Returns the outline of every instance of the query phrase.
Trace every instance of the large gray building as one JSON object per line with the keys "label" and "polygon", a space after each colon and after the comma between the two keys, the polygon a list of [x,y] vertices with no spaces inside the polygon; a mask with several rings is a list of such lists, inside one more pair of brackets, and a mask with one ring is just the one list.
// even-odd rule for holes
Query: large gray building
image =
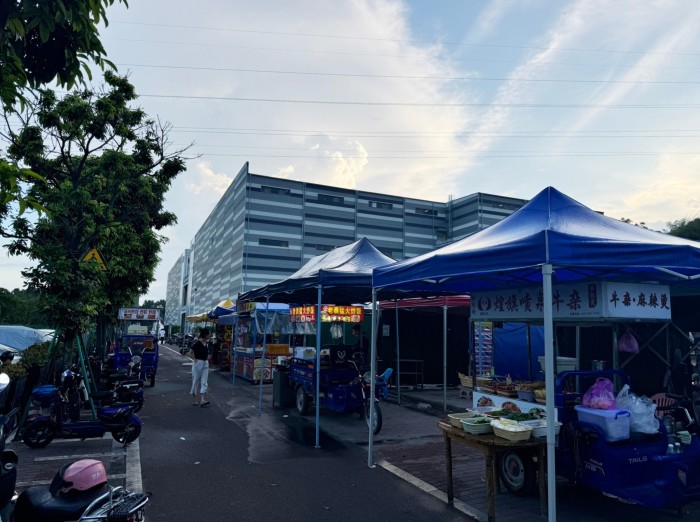
{"label": "large gray building", "polygon": [[209,310],[224,298],[235,299],[238,293],[281,280],[296,271],[312,257],[366,237],[385,254],[398,260],[426,253],[446,243],[466,237],[499,221],[524,205],[526,200],[478,193],[445,202],[437,202],[334,187],[251,174],[247,161],[192,240],[190,249],[186,250],[170,270],[168,277],[165,320],[165,325],[181,325],[185,316]]}

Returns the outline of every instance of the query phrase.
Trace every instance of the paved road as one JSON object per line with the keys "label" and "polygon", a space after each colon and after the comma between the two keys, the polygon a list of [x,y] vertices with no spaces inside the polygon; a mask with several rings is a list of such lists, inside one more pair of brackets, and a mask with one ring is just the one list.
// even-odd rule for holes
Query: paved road
{"label": "paved road", "polygon": [[[314,448],[316,430],[309,421],[283,410],[272,409],[268,400],[258,416],[257,388],[241,381],[233,388],[228,380],[216,374],[210,376],[210,406],[206,408],[194,407],[189,403],[190,365],[177,352],[166,347],[162,352],[156,387],[148,392],[142,417],[145,423],[140,440],[141,464],[144,489],[153,493],[148,520],[189,521],[241,521],[382,520],[399,519],[407,521],[444,520],[464,520],[464,515],[428,493],[423,492],[380,467],[369,469],[365,449],[351,442],[323,437],[320,448]],[[362,425],[358,417],[338,419],[345,424]],[[434,418],[429,422],[435,431]]]}

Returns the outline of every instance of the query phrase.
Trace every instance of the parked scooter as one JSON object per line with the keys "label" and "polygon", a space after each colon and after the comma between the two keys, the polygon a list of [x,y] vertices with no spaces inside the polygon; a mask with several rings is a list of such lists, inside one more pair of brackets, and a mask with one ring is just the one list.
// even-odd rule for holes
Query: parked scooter
{"label": "parked scooter", "polygon": [[139,404],[135,402],[99,408],[97,412],[97,420],[74,420],[70,418],[67,405],[62,398],[60,390],[53,385],[46,385],[35,389],[32,393],[32,399],[49,410],[49,414],[38,415],[22,429],[21,435],[25,444],[32,448],[39,448],[48,445],[54,438],[73,439],[99,438],[109,431],[116,441],[125,444],[132,442],[137,439],[141,432],[142,422],[134,412]]}
{"label": "parked scooter", "polygon": [[[0,451],[2,451],[2,467],[0,471],[0,521],[5,522],[33,522],[38,520],[56,522],[78,521],[107,522],[120,521],[141,522],[145,520],[145,506],[149,501],[150,495],[145,493],[133,493],[121,487],[109,487],[104,466],[100,461],[87,459],[63,466],[57,473],[48,489],[44,486],[29,487],[18,496],[15,493],[18,457],[14,451],[5,449],[8,423],[17,413],[16,409],[5,415],[0,415]],[[0,391],[10,382],[5,373],[0,378]]]}
{"label": "parked scooter", "polygon": [[89,395],[82,375],[77,364],[75,364],[63,372],[60,391],[63,399],[69,409],[69,419],[78,421],[80,404],[87,405],[90,397],[100,406],[110,406],[131,403],[137,403],[134,413],[140,412],[144,403],[143,389],[144,385],[142,380],[126,380],[118,382],[110,389],[104,390],[92,390]]}

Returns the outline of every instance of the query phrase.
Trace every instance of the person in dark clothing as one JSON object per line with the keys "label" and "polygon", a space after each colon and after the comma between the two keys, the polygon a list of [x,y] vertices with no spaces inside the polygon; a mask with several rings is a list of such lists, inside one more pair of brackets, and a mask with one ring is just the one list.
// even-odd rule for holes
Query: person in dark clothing
{"label": "person in dark clothing", "polygon": [[206,395],[208,388],[208,376],[209,366],[208,359],[209,351],[207,346],[210,336],[210,331],[206,328],[201,328],[198,339],[192,344],[190,349],[193,358],[191,395],[193,396],[193,406],[206,406],[210,403],[206,399]]}

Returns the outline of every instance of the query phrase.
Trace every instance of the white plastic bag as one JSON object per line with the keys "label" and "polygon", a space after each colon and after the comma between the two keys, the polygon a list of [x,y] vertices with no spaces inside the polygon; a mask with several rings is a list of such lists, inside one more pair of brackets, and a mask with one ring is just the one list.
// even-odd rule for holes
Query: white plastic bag
{"label": "white plastic bag", "polygon": [[655,416],[656,404],[649,398],[645,396],[640,397],[630,391],[629,385],[625,384],[618,394],[616,398],[617,407],[630,412],[630,431],[635,432],[651,434],[657,433],[659,428],[659,421]]}

